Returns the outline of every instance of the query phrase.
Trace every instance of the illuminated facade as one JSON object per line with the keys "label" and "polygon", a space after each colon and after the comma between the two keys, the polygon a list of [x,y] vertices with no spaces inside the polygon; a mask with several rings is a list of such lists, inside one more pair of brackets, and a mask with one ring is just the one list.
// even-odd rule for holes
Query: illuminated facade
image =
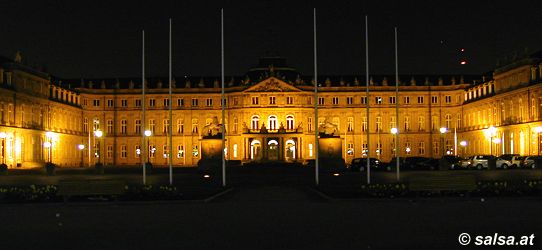
{"label": "illuminated facade", "polygon": [[[365,76],[319,76],[318,100],[314,99],[314,78],[302,76],[281,58],[262,58],[257,66],[241,77],[226,77],[226,119],[227,159],[244,161],[259,160],[302,161],[313,158],[316,152],[314,134],[319,125],[328,122],[336,125],[342,142],[342,154],[347,162],[365,155],[367,148],[371,156],[387,161],[395,155],[394,146],[395,135],[390,132],[391,128],[399,127],[399,155],[437,157],[447,153],[465,155],[480,153],[508,153],[537,154],[538,146],[534,128],[540,126],[542,58],[535,54],[525,59],[495,70],[492,77],[401,75],[400,79],[399,96],[395,98],[395,76],[371,76],[370,81],[370,95],[366,97]],[[3,78],[0,84],[2,113],[0,137],[4,131],[7,137],[2,139],[2,158],[10,166],[33,166],[52,158],[54,162],[63,166],[93,165],[98,159],[108,165],[136,165],[142,162],[141,150],[149,149],[150,161],[156,165],[166,165],[169,154],[167,144],[168,124],[172,123],[173,145],[173,165],[178,166],[195,166],[201,157],[203,129],[217,118],[221,121],[220,88],[219,77],[190,77],[174,78],[173,97],[169,102],[167,78],[147,78],[146,102],[146,123],[141,122],[141,78],[59,80],[14,61],[5,61],[0,68]],[[147,129],[152,131],[142,148],[141,131]],[[314,102],[318,102],[319,121],[314,121]],[[43,145],[49,140],[53,141],[51,154]],[[168,115],[169,104],[173,110],[173,118],[169,122]],[[398,121],[395,115],[396,102],[400,105]],[[103,131],[103,136],[99,138],[94,135],[96,130]],[[367,103],[370,107],[369,120],[366,119]],[[47,130],[54,132],[51,139],[46,134]],[[367,133],[370,137],[370,145],[366,143]],[[447,128],[445,133],[440,133],[440,128]],[[460,141],[466,141],[466,146],[460,146]],[[496,128],[488,133],[490,125]],[[82,151],[77,147],[84,144]]]}

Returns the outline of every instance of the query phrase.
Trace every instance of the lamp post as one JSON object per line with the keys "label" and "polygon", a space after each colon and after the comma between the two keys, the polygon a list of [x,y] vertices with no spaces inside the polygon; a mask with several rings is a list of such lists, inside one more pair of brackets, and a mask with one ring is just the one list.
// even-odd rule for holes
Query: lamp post
{"label": "lamp post", "polygon": [[5,164],[5,139],[7,136],[8,135],[4,132],[0,132],[0,137],[2,140],[1,145],[0,145],[2,149],[1,148],[2,152],[1,150],[2,158],[2,164]]}
{"label": "lamp post", "polygon": [[537,156],[540,157],[540,135],[542,132],[542,126],[538,126],[534,128],[534,130],[537,134]]}
{"label": "lamp post", "polygon": [[103,135],[103,132],[100,130],[96,130],[94,133],[95,137],[98,137],[98,144],[96,156],[98,159],[98,164],[102,163],[101,162],[100,157],[101,159],[101,142],[100,140]]}
{"label": "lamp post", "polygon": [[439,129],[441,136],[441,142],[442,156],[446,155],[445,154],[444,137],[445,133],[447,133],[448,129],[446,127],[442,127]]}
{"label": "lamp post", "polygon": [[463,153],[463,158],[465,155],[465,149],[467,145],[467,141],[463,140],[460,142],[460,146],[462,146],[463,150],[462,149]]}
{"label": "lamp post", "polygon": [[395,128],[391,128],[390,131],[394,136],[394,154],[396,158],[396,173],[397,181],[401,180],[400,179],[400,162],[398,150],[397,135],[398,137],[398,129],[394,127]]}
{"label": "lamp post", "polygon": [[145,166],[149,160],[149,152],[151,149],[149,147],[149,138],[152,134],[152,131],[148,130],[146,130],[145,129],[144,134],[146,138],[146,152],[144,161],[145,163],[144,162]]}
{"label": "lamp post", "polygon": [[83,150],[85,149],[85,145],[83,144],[79,144],[78,147],[79,151],[80,149],[81,154],[81,158],[80,167],[84,167],[84,163],[83,156],[84,155]]}
{"label": "lamp post", "polygon": [[49,131],[45,133],[48,140],[44,143],[44,147],[48,148],[48,153],[49,157],[48,162],[51,162],[52,164],[53,156],[52,158],[53,143],[53,139],[54,133],[50,131]]}
{"label": "lamp post", "polygon": [[490,138],[490,155],[493,155],[493,142],[494,142],[493,138],[495,135],[497,131],[497,128],[493,126],[490,126],[487,131],[488,131]]}

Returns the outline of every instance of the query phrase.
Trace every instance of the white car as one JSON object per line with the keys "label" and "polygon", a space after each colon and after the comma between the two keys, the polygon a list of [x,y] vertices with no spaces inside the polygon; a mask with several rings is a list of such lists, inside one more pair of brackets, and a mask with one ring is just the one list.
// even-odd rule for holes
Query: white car
{"label": "white car", "polygon": [[537,166],[536,163],[538,156],[528,156],[527,158],[526,156],[522,166],[524,168],[530,168],[532,169],[539,168],[542,166]]}
{"label": "white car", "polygon": [[501,158],[499,156],[496,160],[496,168],[503,169],[507,169],[512,166],[512,162]]}
{"label": "white car", "polygon": [[489,164],[488,163],[489,159],[493,156],[487,155],[474,155],[470,161],[470,165],[472,169],[473,168],[480,170],[484,169],[488,169]]}

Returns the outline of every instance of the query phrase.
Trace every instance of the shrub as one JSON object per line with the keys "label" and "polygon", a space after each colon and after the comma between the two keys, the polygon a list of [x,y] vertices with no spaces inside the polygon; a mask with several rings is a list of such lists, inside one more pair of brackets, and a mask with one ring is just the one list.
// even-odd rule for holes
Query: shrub
{"label": "shrub", "polygon": [[33,185],[28,186],[18,187],[6,187],[0,188],[0,197],[2,197],[8,201],[15,202],[29,202],[40,201],[52,201],[56,199],[57,186],[52,185],[39,185],[41,186]]}
{"label": "shrub", "polygon": [[176,187],[171,185],[162,185],[158,186],[148,185],[133,185],[125,187],[125,192],[122,199],[131,200],[164,200],[181,199],[183,195],[178,191]]}
{"label": "shrub", "polygon": [[407,186],[403,183],[390,183],[388,184],[368,184],[362,185],[361,190],[361,194],[365,196],[376,197],[392,197],[390,198],[404,196],[408,195],[408,190]]}

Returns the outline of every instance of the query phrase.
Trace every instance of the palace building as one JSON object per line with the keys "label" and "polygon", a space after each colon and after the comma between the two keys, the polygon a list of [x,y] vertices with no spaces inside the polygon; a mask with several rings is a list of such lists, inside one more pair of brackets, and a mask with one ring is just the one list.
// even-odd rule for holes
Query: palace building
{"label": "palace building", "polygon": [[[261,58],[258,64],[243,76],[227,76],[225,82],[225,98],[226,158],[230,160],[253,161],[303,161],[314,158],[316,153],[315,132],[322,124],[333,124],[342,143],[340,150],[346,162],[368,155],[388,162],[397,153],[401,156],[421,156],[438,158],[445,154],[471,155],[516,153],[526,155],[536,155],[540,152],[539,128],[542,124],[542,51],[499,67],[487,75],[400,75],[398,99],[396,96],[394,75],[371,75],[367,97],[365,75],[335,76],[318,75],[318,99],[314,95],[314,77],[303,75],[287,65],[285,58],[275,57]],[[143,101],[141,77],[106,79],[61,79],[21,63],[21,55],[17,54],[15,59],[0,58],[0,120],[1,160],[11,168],[31,168],[50,161],[61,166],[91,166],[98,162],[116,166],[130,166],[142,164],[142,150],[147,150],[153,165],[166,165],[170,156],[175,166],[195,166],[201,158],[202,140],[206,126],[221,121],[221,77],[174,77],[173,82],[173,98],[169,100],[168,77],[152,77],[145,79],[146,93]],[[390,132],[390,128],[399,128],[399,151],[394,150],[396,135]],[[172,127],[173,152],[169,152],[168,137],[170,123]],[[152,134],[142,145],[142,130],[150,130]],[[315,102],[318,102],[318,121],[314,120]],[[146,106],[145,122],[142,121],[142,103]],[[168,120],[170,104],[173,110],[172,120]],[[396,104],[399,104],[399,120],[396,119]],[[95,136],[94,131],[102,131],[102,137]]]}

